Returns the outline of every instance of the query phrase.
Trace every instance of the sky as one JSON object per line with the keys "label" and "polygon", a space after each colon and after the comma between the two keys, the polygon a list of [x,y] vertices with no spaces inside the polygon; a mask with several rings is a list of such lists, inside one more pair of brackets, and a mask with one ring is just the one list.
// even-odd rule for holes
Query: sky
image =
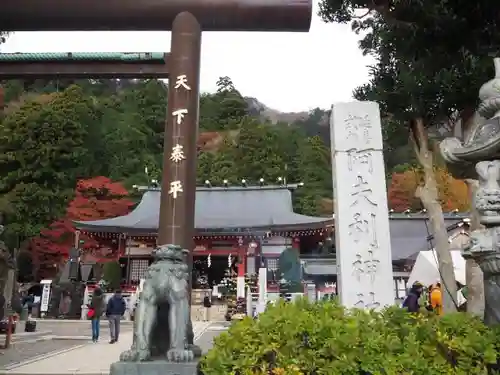
{"label": "sky", "polygon": [[[201,91],[208,92],[215,92],[217,78],[228,75],[242,95],[254,97],[269,107],[284,112],[306,111],[317,107],[330,108],[333,103],[352,100],[352,89],[368,81],[368,66],[371,62],[369,58],[363,57],[358,48],[359,36],[352,32],[349,25],[325,24],[317,15],[318,5],[316,0],[310,33],[265,33],[207,32],[202,34]],[[11,35],[2,47],[3,53],[24,52],[168,52],[170,48],[170,32],[19,32]],[[297,73],[303,70],[302,76]]]}

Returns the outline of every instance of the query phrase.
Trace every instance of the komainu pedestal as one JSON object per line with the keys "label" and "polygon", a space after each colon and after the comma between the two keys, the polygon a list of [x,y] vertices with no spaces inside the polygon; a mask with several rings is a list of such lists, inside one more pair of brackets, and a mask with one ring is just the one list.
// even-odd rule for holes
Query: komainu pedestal
{"label": "komainu pedestal", "polygon": [[179,363],[159,360],[149,362],[117,362],[111,365],[110,375],[196,375],[198,372],[198,366],[196,362]]}
{"label": "komainu pedestal", "polygon": [[133,335],[133,342],[130,350],[123,352],[120,356],[120,362],[115,363],[111,366],[110,375],[151,375],[155,374],[174,375],[195,375],[196,369],[195,354],[200,354],[198,348],[188,344],[187,337],[190,320],[189,312],[188,283],[189,276],[187,258],[188,251],[176,245],[162,245],[153,251],[154,262],[147,271],[143,288],[136,311]]}
{"label": "komainu pedestal", "polygon": [[495,57],[494,61],[496,74],[495,78],[484,84],[480,89],[479,96],[481,102],[477,112],[484,118],[474,125],[474,129],[468,138],[463,142],[456,138],[447,138],[440,145],[441,153],[447,162],[458,164],[463,169],[467,169],[470,165],[474,165],[478,176],[479,186],[476,192],[473,203],[485,228],[473,231],[470,236],[470,244],[462,251],[465,258],[469,257],[475,260],[483,272],[484,278],[485,309],[484,316],[485,323],[489,325],[495,325],[500,323],[500,59]]}

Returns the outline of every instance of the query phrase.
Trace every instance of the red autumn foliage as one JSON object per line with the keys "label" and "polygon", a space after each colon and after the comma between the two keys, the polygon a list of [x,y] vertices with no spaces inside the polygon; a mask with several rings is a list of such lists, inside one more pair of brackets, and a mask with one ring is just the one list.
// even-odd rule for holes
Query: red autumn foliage
{"label": "red autumn foliage", "polygon": [[[100,176],[91,179],[78,181],[74,198],[70,203],[67,210],[66,216],[55,222],[41,232],[40,236],[32,240],[31,247],[33,259],[33,265],[39,278],[53,277],[57,267],[68,258],[69,250],[74,244],[74,238],[75,228],[72,221],[77,220],[85,221],[103,219],[126,215],[130,210],[134,203],[126,198],[128,193],[121,183],[112,181],[106,177]],[[85,242],[79,246],[85,250],[96,248],[99,244],[92,238],[81,233],[80,238]]]}
{"label": "red autumn foliage", "polygon": [[415,197],[415,192],[418,185],[420,177],[414,170],[401,173],[393,173],[388,190],[388,200],[389,208],[394,210],[396,212],[403,212],[408,209],[414,212],[420,210],[421,204],[420,200]]}
{"label": "red autumn foliage", "polygon": [[[388,197],[389,207],[396,212],[403,212],[408,209],[414,212],[420,210],[422,206],[420,200],[415,195],[417,187],[423,183],[423,173],[419,170],[415,169],[399,173],[393,173],[388,190]],[[439,194],[438,198],[441,204],[443,212],[450,212],[456,210],[464,213],[470,209],[469,193],[465,182],[454,178],[445,169],[439,168],[435,168],[435,176]]]}

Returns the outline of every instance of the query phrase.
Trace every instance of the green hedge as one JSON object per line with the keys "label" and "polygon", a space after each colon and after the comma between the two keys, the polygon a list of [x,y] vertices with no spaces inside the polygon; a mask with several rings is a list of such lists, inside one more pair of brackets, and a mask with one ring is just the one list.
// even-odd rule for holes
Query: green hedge
{"label": "green hedge", "polygon": [[496,367],[500,352],[498,331],[485,326],[480,320],[465,313],[453,313],[440,318],[433,315],[413,315],[397,307],[392,307],[380,312],[356,310],[346,310],[335,301],[324,301],[312,304],[303,299],[293,303],[281,302],[269,308],[255,320],[248,318],[235,324],[215,340],[214,347],[202,358],[201,367],[204,375],[262,375],[267,374],[310,375],[391,375],[500,374]]}

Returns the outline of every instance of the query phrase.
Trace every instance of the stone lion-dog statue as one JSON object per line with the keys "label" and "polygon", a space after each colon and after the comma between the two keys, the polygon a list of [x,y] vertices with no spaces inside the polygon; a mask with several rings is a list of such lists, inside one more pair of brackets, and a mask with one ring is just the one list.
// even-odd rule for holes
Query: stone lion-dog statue
{"label": "stone lion-dog statue", "polygon": [[187,332],[189,321],[188,279],[189,275],[187,259],[188,251],[176,245],[163,245],[156,248],[153,252],[154,263],[147,270],[143,287],[136,310],[134,323],[133,342],[131,349],[120,354],[120,361],[129,362],[139,362],[160,359],[166,359],[173,362],[188,362],[194,360],[194,354],[187,342]]}

